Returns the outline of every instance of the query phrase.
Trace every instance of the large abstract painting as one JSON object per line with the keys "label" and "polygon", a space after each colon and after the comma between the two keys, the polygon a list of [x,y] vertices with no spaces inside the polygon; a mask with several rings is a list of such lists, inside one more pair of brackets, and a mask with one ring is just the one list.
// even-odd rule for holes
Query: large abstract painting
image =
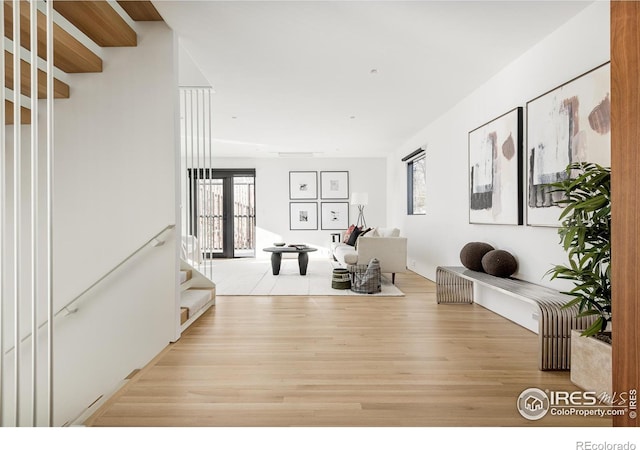
{"label": "large abstract painting", "polygon": [[551,91],[527,103],[527,224],[535,226],[559,226],[559,216],[563,209],[558,204],[560,194],[552,191],[548,184],[566,179],[569,175],[565,172],[568,165],[575,162],[590,162],[610,167],[610,64],[606,63]]}
{"label": "large abstract painting", "polygon": [[469,181],[470,197],[469,222],[479,224],[501,224],[522,225],[522,194],[521,169],[523,109],[518,107],[469,132]]}

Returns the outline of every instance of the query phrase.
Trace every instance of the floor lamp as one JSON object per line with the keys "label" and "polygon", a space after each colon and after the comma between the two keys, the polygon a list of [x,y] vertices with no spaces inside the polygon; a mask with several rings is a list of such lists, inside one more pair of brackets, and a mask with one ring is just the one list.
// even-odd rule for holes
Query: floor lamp
{"label": "floor lamp", "polygon": [[351,197],[351,205],[357,205],[359,213],[358,218],[356,224],[357,227],[361,226],[366,228],[366,222],[364,216],[364,208],[368,203],[368,193],[353,193]]}

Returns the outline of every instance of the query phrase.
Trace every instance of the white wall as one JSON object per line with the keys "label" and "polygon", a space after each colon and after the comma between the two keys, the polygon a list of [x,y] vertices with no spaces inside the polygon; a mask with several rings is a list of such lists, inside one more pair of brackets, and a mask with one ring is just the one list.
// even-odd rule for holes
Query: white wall
{"label": "white wall", "polygon": [[[104,63],[103,73],[69,75],[66,79],[71,87],[71,98],[55,102],[54,217],[54,285],[53,298],[56,311],[112,268],[166,225],[176,223],[176,108],[177,93],[176,48],[173,32],[163,23],[137,23],[138,46],[133,48],[106,48],[101,51]],[[55,321],[54,354],[55,425],[61,425],[76,417],[101,395],[109,395],[132,370],[143,367],[173,339],[176,327],[177,255],[176,231],[169,231],[165,246],[146,249],[88,294],[78,305],[79,312]],[[8,348],[13,342],[10,321],[13,310],[10,298],[3,295],[6,317],[5,344]],[[13,396],[5,396],[6,421],[13,414]],[[23,184],[28,186],[29,160],[22,163]],[[22,408],[23,424],[28,424],[29,402],[27,396]],[[43,418],[46,389],[41,389],[39,417]],[[21,275],[22,283],[28,282],[28,271]],[[12,380],[4,379],[6,393]],[[25,219],[23,227],[28,238],[28,223]],[[21,336],[30,330],[21,325]],[[45,133],[42,129],[39,136],[44,143]],[[28,137],[28,129],[24,128],[23,136]],[[46,312],[43,304],[39,316]],[[23,381],[23,391],[29,384]]]}
{"label": "white wall", "polygon": [[[320,178],[320,171],[349,171],[349,188],[350,194],[354,192],[367,192],[369,196],[369,204],[365,207],[364,214],[368,226],[385,226],[387,214],[386,187],[386,160],[382,158],[254,158],[213,158],[213,168],[256,168],[256,187],[257,257],[267,257],[271,255],[261,251],[262,248],[272,246],[273,242],[302,243],[320,247],[319,251],[311,256],[325,256],[331,240],[331,233],[340,232],[335,230],[321,230],[320,211],[322,201],[349,201],[345,200],[308,200],[318,204],[318,231],[289,231],[289,203],[294,200],[289,200],[289,171],[317,171]],[[355,223],[358,216],[358,207],[349,205],[350,223]]]}
{"label": "white wall", "polygon": [[[512,253],[519,260],[519,270],[514,276],[540,284],[558,287],[567,286],[549,280],[545,273],[553,264],[565,262],[566,258],[560,246],[556,229],[543,227],[474,225],[468,224],[468,189],[467,146],[468,132],[518,106],[525,106],[526,102],[587,71],[609,60],[609,2],[594,3],[509,65],[466,98],[410,139],[389,158],[388,177],[388,207],[389,221],[403,229],[408,237],[408,262],[410,268],[430,279],[434,279],[437,266],[460,265],[459,253],[464,244],[471,241],[484,241]],[[427,214],[423,216],[406,216],[406,166],[399,159],[424,144],[427,144]]]}

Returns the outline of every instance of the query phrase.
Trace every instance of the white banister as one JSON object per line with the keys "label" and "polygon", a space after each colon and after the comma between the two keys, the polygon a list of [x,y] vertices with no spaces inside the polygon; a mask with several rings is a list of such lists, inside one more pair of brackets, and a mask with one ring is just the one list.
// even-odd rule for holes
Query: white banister
{"label": "white banister", "polygon": [[[73,306],[76,303],[90,291],[98,285],[149,245],[157,247],[163,244],[163,241],[158,241],[158,238],[165,232],[176,227],[174,223],[166,226],[152,237],[122,260],[88,287],[78,294],[71,300],[63,306],[48,320],[40,324],[37,328],[39,330],[45,327],[53,319],[63,314],[68,315],[72,314],[78,311],[79,308]],[[23,343],[32,337],[32,333],[29,333],[18,342]],[[6,355],[15,350],[17,346],[15,346],[8,349],[5,353]]]}

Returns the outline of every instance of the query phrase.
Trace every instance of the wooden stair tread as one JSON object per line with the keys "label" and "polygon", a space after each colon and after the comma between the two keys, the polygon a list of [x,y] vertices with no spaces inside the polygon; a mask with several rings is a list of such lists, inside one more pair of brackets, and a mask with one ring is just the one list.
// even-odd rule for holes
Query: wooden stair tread
{"label": "wooden stair tread", "polygon": [[181,307],[180,310],[180,323],[181,325],[185,323],[189,318],[189,312],[188,308]]}
{"label": "wooden stair tread", "polygon": [[153,4],[149,0],[141,1],[134,0],[132,1],[120,1],[116,2],[126,11],[133,20],[138,21],[163,21],[163,19]]}
{"label": "wooden stair tread", "polygon": [[[66,73],[79,73],[102,72],[102,59],[90,50],[58,25],[54,23],[54,65]],[[21,32],[20,43],[23,48],[30,50],[30,32],[29,3],[21,0],[20,14],[21,22],[20,28]],[[38,10],[38,45],[37,52],[39,57],[46,60],[46,16]],[[13,8],[11,2],[5,1],[4,5],[5,11],[5,36],[11,40],[13,39]]]}
{"label": "wooden stair tread", "polygon": [[53,8],[97,44],[102,47],[137,46],[137,36],[135,32],[121,16],[114,9],[107,1],[80,1],[56,0],[53,4]]}
{"label": "wooden stair tread", "polygon": [[[30,75],[31,64],[21,59],[21,92],[24,96],[31,97],[31,73]],[[13,55],[5,50],[5,86],[9,89],[14,89],[13,80]],[[69,98],[70,92],[70,86],[54,77],[54,98]],[[44,71],[38,69],[38,98],[42,99],[46,98],[47,82],[47,77]]]}
{"label": "wooden stair tread", "polygon": [[[5,125],[14,125],[14,119],[13,115],[14,111],[14,103],[9,100],[5,100]],[[31,123],[31,113],[30,109],[26,108],[23,105],[21,108],[21,123],[25,125]]]}

